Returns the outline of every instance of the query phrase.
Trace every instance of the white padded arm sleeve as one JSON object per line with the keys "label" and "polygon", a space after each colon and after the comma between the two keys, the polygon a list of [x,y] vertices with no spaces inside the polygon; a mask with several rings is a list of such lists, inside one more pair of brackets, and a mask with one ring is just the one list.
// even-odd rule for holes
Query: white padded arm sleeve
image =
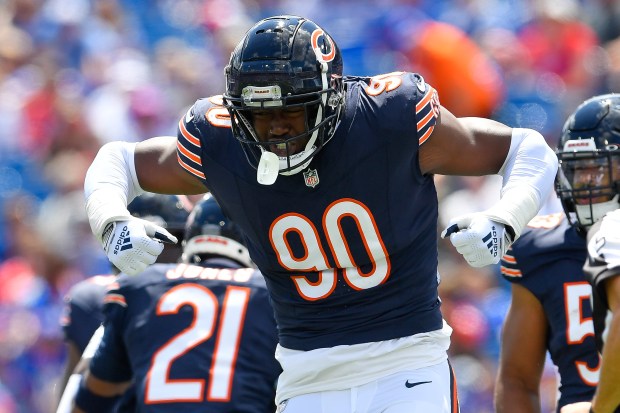
{"label": "white padded arm sleeve", "polygon": [[503,182],[500,201],[483,213],[494,221],[510,226],[514,232],[514,241],[519,237],[526,224],[537,214],[553,187],[553,183],[558,169],[558,161],[554,152],[548,145],[541,134],[531,129],[513,128],[511,146],[506,159],[498,174],[503,177]]}
{"label": "white padded arm sleeve", "polygon": [[86,209],[91,228],[96,237],[101,241],[103,232],[108,223],[125,219],[131,216],[126,206],[137,196],[144,192],[140,186],[136,174],[134,160],[135,143],[123,142],[111,142],[102,146],[87,172],[84,187],[86,203]]}

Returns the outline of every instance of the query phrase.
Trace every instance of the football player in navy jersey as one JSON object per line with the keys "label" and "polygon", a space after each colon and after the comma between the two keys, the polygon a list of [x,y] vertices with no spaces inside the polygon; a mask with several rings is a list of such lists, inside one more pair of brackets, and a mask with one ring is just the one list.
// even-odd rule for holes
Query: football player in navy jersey
{"label": "football player in navy jersey", "polygon": [[274,412],[275,383],[281,370],[274,356],[277,339],[277,331],[264,280],[254,267],[236,225],[223,216],[215,200],[208,195],[194,207],[188,220],[181,264],[156,264],[138,276],[121,275],[106,293],[104,330],[100,345],[91,359],[88,373],[75,398],[75,412],[112,411],[119,396],[133,383],[136,397],[136,412],[202,412]]}
{"label": "football player in navy jersey", "polygon": [[574,213],[582,228],[588,228],[587,258],[584,269],[592,286],[593,323],[598,348],[602,355],[599,382],[592,404],[592,413],[620,413],[620,296],[620,202],[620,94],[607,94],[594,97],[584,102],[577,110],[570,125],[570,139],[565,142],[563,150],[560,154],[561,173],[560,188],[568,211]]}
{"label": "football player in navy jersey", "polygon": [[[135,144],[114,141],[103,146],[90,167],[85,182],[86,207],[93,231],[114,264],[132,274],[143,270],[154,261],[164,241],[175,241],[164,229],[145,227],[127,215],[125,203],[143,191],[192,194],[210,190],[245,235],[251,257],[266,278],[278,325],[279,343],[276,355],[283,368],[276,397],[280,409],[288,413],[349,411],[355,408],[386,412],[414,411],[457,412],[456,384],[447,358],[451,329],[442,318],[438,294],[437,251],[437,196],[432,175],[473,175],[500,174],[504,180],[500,202],[485,211],[453,219],[443,233],[472,266],[496,265],[511,242],[518,238],[526,223],[534,217],[551,189],[558,161],[540,133],[479,118],[457,118],[440,105],[437,93],[418,73],[396,72],[370,77],[343,76],[343,61],[335,41],[316,23],[298,16],[276,16],[259,21],[246,33],[232,53],[226,72],[225,94],[198,100],[180,120],[177,137],[158,137]],[[132,248],[118,249],[129,238]]]}
{"label": "football player in navy jersey", "polygon": [[[64,377],[60,384],[61,394],[67,384],[93,335],[103,320],[103,300],[109,285],[116,281],[117,270],[113,268],[113,273],[108,275],[99,275],[87,278],[72,287],[65,298],[65,310],[60,321],[62,326],[67,349],[67,358]],[[164,195],[146,193],[135,199],[129,204],[128,209],[132,216],[150,221],[166,228],[169,232],[182,239],[191,204],[184,196]],[[168,244],[163,252],[159,256],[157,262],[164,263],[171,263],[180,261],[182,250],[180,245]]]}
{"label": "football player in navy jersey", "polygon": [[501,413],[532,413],[541,411],[540,384],[547,351],[558,370],[560,381],[557,413],[567,406],[562,412],[587,412],[598,381],[599,359],[595,344],[590,299],[591,288],[582,269],[586,254],[586,242],[584,236],[572,226],[563,212],[537,217],[530,222],[519,239],[503,257],[501,271],[505,278],[512,283],[512,302],[503,326],[500,361],[495,394],[496,412]]}
{"label": "football player in navy jersey", "polygon": [[[539,411],[539,387],[546,346],[559,373],[560,379],[558,410],[563,413],[596,411],[613,412],[620,402],[617,350],[601,360],[595,346],[601,343],[602,327],[607,309],[605,300],[597,299],[604,293],[603,280],[615,272],[605,261],[620,251],[616,229],[613,225],[607,226],[612,232],[600,232],[606,241],[586,243],[586,232],[591,237],[605,215],[619,208],[620,187],[620,95],[608,94],[594,97],[583,102],[565,122],[557,150],[560,166],[556,181],[556,189],[565,213],[535,218],[503,259],[502,274],[513,283],[513,300],[504,326],[501,361],[496,394],[497,412],[516,412]],[[595,392],[605,394],[590,404]],[[595,257],[597,250],[605,258]],[[591,294],[594,298],[593,309],[590,302]],[[583,269],[589,252],[590,258]]]}

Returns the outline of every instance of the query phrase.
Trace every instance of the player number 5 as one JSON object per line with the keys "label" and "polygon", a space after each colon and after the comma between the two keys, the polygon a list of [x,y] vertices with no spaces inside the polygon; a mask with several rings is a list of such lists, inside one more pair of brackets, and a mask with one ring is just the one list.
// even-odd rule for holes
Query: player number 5
{"label": "player number 5", "polygon": [[[572,282],[564,284],[564,291],[565,295],[567,328],[566,335],[568,344],[573,345],[582,343],[587,336],[594,336],[594,329],[592,317],[587,318],[583,317],[583,305],[588,303],[591,293],[591,288],[588,282]],[[595,386],[598,382],[599,377],[600,363],[591,369],[586,362],[580,361],[575,361],[577,370],[582,380],[588,385]]]}

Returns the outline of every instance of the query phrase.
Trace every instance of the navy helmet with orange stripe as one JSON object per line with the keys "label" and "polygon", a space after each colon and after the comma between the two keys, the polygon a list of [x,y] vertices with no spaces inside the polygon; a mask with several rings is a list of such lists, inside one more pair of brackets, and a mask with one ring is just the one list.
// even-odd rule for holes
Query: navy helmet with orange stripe
{"label": "navy helmet with orange stripe", "polygon": [[206,261],[221,258],[226,258],[234,261],[244,267],[255,267],[249,256],[249,252],[245,245],[245,240],[238,226],[226,217],[218,204],[211,194],[206,194],[203,199],[196,203],[186,222],[184,236],[182,262],[194,264],[200,264]]}
{"label": "navy helmet with orange stripe", "polygon": [[[291,175],[299,172],[307,167],[312,159],[333,136],[344,104],[344,87],[342,79],[343,63],[340,51],[328,33],[312,21],[302,17],[286,15],[267,18],[258,22],[250,29],[232,52],[229,64],[226,68],[226,91],[224,95],[224,102],[231,115],[233,135],[241,142],[249,162],[258,171],[259,183],[272,184],[278,174]],[[253,126],[252,111],[273,109],[292,110],[301,107],[305,108],[305,132],[294,136],[284,136],[280,139],[261,142]],[[276,145],[282,149],[278,156],[269,150]],[[271,176],[272,180],[260,181],[261,172]]]}
{"label": "navy helmet with orange stripe", "polygon": [[556,178],[556,190],[569,220],[580,232],[585,233],[587,229],[607,213],[620,207],[620,94],[607,94],[592,97],[583,102],[566,121],[557,148],[560,169]]}

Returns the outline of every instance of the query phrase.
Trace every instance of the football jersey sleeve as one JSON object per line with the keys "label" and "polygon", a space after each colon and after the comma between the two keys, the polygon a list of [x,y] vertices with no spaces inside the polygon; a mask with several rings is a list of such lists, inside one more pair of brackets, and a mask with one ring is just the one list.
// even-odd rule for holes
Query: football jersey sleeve
{"label": "football jersey sleeve", "polygon": [[132,371],[123,338],[125,312],[127,305],[125,298],[118,290],[111,290],[106,295],[104,302],[104,332],[101,342],[90,363],[90,370],[97,378],[112,382],[123,382],[131,380],[132,376]]}
{"label": "football jersey sleeve", "polygon": [[506,280],[514,283],[518,283],[523,276],[516,259],[512,248],[509,248],[505,255],[501,258],[501,273]]}
{"label": "football jersey sleeve", "polygon": [[205,177],[202,167],[201,149],[202,143],[200,137],[200,132],[195,122],[198,102],[192,106],[184,116],[180,119],[178,128],[177,139],[177,156],[179,164],[189,173],[204,181]]}
{"label": "football jersey sleeve", "polygon": [[417,131],[419,143],[421,146],[429,138],[433,131],[440,113],[440,104],[437,91],[431,86],[425,82],[421,76],[416,76],[416,86],[418,89],[420,97],[416,104],[415,110]]}
{"label": "football jersey sleeve", "polygon": [[115,276],[111,275],[97,275],[89,278],[78,283],[71,288],[65,298],[65,306],[61,318],[60,323],[62,327],[65,341],[74,343],[80,352],[84,351],[92,335],[99,326],[103,320],[103,299],[108,285],[114,281]]}
{"label": "football jersey sleeve", "polygon": [[511,246],[501,260],[501,274],[508,282],[521,284],[532,291],[544,289],[546,276],[553,267],[557,269],[558,262],[570,262],[574,264],[579,262],[579,256],[586,256],[583,252],[583,243],[572,229],[564,217],[564,213],[554,213],[556,214],[541,215],[537,216],[530,221],[518,240]]}
{"label": "football jersey sleeve", "polygon": [[182,168],[200,180],[206,185],[205,167],[207,157],[213,162],[209,155],[217,152],[216,148],[221,147],[222,142],[230,143],[232,137],[230,115],[223,103],[221,94],[197,100],[194,104],[180,120],[178,125],[177,140],[177,159]]}
{"label": "football jersey sleeve", "polygon": [[[530,267],[522,265],[517,255],[513,249],[509,249],[503,257],[502,256],[500,271],[505,280],[506,280],[513,284],[518,284],[530,291],[533,294],[540,300],[544,289],[544,285],[541,281],[542,271],[542,267]],[[522,259],[527,260],[527,256]]]}

